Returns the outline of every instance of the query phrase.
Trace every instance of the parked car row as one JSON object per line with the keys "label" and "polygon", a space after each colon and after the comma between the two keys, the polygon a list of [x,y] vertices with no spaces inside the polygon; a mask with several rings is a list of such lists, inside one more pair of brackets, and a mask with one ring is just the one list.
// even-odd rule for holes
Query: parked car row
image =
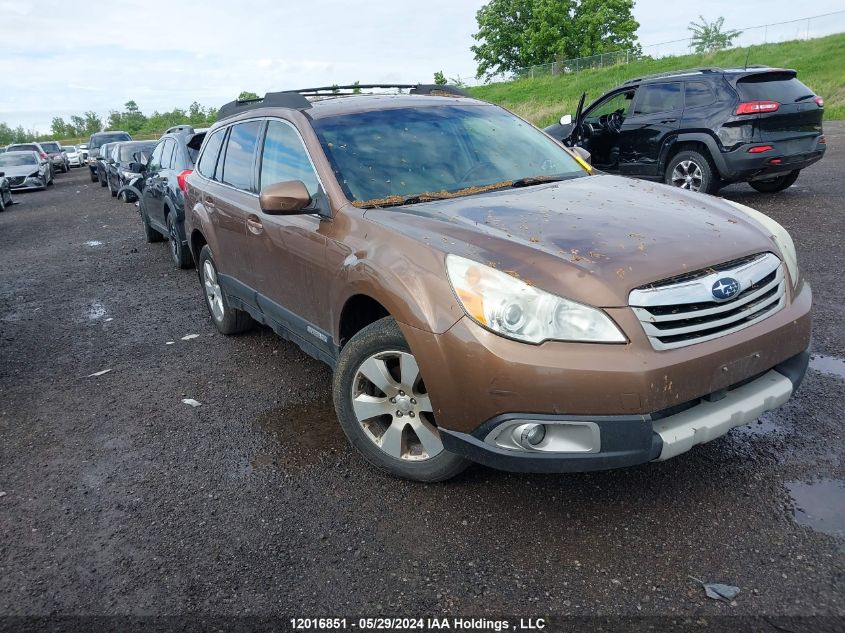
{"label": "parked car row", "polygon": [[[665,188],[600,172],[585,162],[586,125],[576,115],[580,137],[548,135],[500,107],[474,99],[452,86],[393,86],[410,94],[369,94],[376,86],[354,85],[266,94],[263,99],[225,104],[210,130],[170,129],[151,149],[123,141],[99,150],[103,169],[96,174],[121,200],[137,200],[145,240],[170,239],[172,260],[180,267],[196,265],[202,298],[218,332],[231,336],[263,323],[333,369],[333,405],[347,439],[370,463],[394,475],[427,482],[449,479],[473,462],[512,471],[553,472],[601,470],[669,459],[785,403],[799,386],[809,363],[812,291],[799,270],[792,238],[780,224],[747,206],[695,192],[711,187],[670,181]],[[752,183],[773,181],[820,158],[821,128],[799,99],[778,105],[785,117],[776,142],[767,106],[714,123],[721,153],[732,139],[744,155],[761,143],[777,149],[776,160],[742,157]],[[609,143],[588,146],[605,166],[629,164],[610,145],[627,118],[614,105],[590,134]],[[652,177],[697,150],[684,140],[654,155]],[[710,81],[711,70],[695,70],[658,79],[685,95],[688,76]],[[636,107],[651,82],[643,80],[619,93]],[[791,113],[800,113],[800,139],[791,130]],[[684,120],[685,105],[675,115],[660,113],[661,121]],[[643,143],[659,142],[645,122]]]}
{"label": "parked car row", "polygon": [[56,172],[67,173],[73,166],[82,166],[77,146],[63,146],[53,141],[32,142],[16,143],[0,148],[0,212],[13,203],[11,192],[15,190],[42,190],[53,184]]}

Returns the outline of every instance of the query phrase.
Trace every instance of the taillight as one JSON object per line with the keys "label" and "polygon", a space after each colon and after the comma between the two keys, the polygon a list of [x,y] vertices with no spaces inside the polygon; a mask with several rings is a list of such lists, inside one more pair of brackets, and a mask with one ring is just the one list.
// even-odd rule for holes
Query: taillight
{"label": "taillight", "polygon": [[746,102],[740,103],[736,110],[736,114],[739,115],[765,113],[777,111],[779,107],[779,103],[774,101],[755,101],[753,102]]}
{"label": "taillight", "polygon": [[46,160],[47,158],[47,154],[42,152],[39,153],[39,154],[42,159]]}
{"label": "taillight", "polygon": [[818,143],[821,144],[826,144],[826,138],[825,136],[821,136],[819,139]]}
{"label": "taillight", "polygon": [[820,96],[815,96],[814,100],[818,107],[823,107],[824,105],[824,99]]}
{"label": "taillight", "polygon": [[187,176],[191,174],[193,170],[187,169],[179,173],[177,177],[177,181],[180,188],[185,194],[187,188],[186,180]]}
{"label": "taillight", "polygon": [[748,153],[761,153],[769,151],[773,149],[773,146],[769,145],[763,145],[757,146],[752,147],[747,150]]}

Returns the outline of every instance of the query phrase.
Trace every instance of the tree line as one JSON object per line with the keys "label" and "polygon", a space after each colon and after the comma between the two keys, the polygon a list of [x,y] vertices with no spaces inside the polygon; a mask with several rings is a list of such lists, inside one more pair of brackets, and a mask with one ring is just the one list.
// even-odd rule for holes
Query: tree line
{"label": "tree line", "polygon": [[66,119],[57,116],[52,119],[50,133],[43,133],[20,126],[12,128],[4,122],[0,122],[0,145],[33,141],[87,139],[91,134],[104,130],[123,130],[134,136],[149,136],[159,134],[171,126],[187,123],[195,127],[207,127],[216,120],[218,109],[209,107],[205,107],[196,102],[192,103],[187,109],[175,108],[171,111],[163,112],[156,111],[148,115],[142,113],[134,99],[124,103],[124,110],[111,110],[105,120],[96,112],[87,111],[79,115],[73,115]]}

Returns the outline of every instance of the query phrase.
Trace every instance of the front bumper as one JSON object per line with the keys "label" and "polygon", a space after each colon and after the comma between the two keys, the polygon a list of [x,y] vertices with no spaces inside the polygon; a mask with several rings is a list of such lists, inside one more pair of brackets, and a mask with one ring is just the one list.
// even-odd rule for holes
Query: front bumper
{"label": "front bumper", "polygon": [[10,189],[16,191],[42,189],[46,187],[46,181],[39,177],[27,177],[22,181],[18,182],[12,179],[9,179],[10,185]]}
{"label": "front bumper", "polygon": [[[721,175],[725,180],[734,181],[762,180],[781,176],[807,167],[822,159],[826,150],[826,144],[818,142],[821,136],[809,142],[788,141],[767,143],[759,142],[743,145],[733,151],[720,154],[725,164]],[[762,145],[771,145],[772,149],[762,153],[749,153],[747,149]]]}
{"label": "front bumper", "polygon": [[[699,404],[702,398],[736,391],[744,382],[767,375],[773,369],[786,371],[787,362],[804,354],[810,343],[812,294],[809,285],[801,279],[796,289],[788,288],[786,306],[768,318],[749,327],[715,339],[661,352],[653,349],[631,308],[611,308],[605,310],[629,337],[629,344],[615,345],[555,342],[530,345],[499,337],[464,317],[443,334],[434,334],[399,324],[420,366],[445,446],[474,460],[506,469],[552,471],[601,469],[636,464],[660,458],[663,444],[677,444],[662,437],[655,424]],[[529,455],[530,465],[515,451],[504,452],[484,440],[496,424],[526,417],[539,420],[595,422],[601,432],[600,450],[585,454]],[[721,422],[695,440],[711,439],[760,412],[742,403],[742,410],[724,426]],[[783,390],[773,400],[770,396],[762,411],[780,405]],[[803,371],[789,373],[795,386]],[[662,422],[682,423],[689,415]]]}
{"label": "front bumper", "polygon": [[[685,404],[683,410],[677,413],[667,412],[641,416],[578,417],[573,416],[524,414],[510,414],[493,419],[471,434],[462,433],[441,428],[441,438],[446,449],[474,461],[497,469],[520,472],[580,472],[611,469],[670,459],[689,450],[693,447],[725,435],[730,429],[753,422],[764,413],[785,403],[799,386],[806,372],[809,360],[809,351],[804,351],[756,378],[740,384],[720,395],[721,399],[713,401],[704,398]],[[533,450],[515,450],[497,445],[497,429],[528,422],[545,424],[547,429],[580,429],[587,425],[592,428],[593,444],[588,441],[577,447],[579,451],[559,452],[544,450],[544,444],[549,444],[548,437]],[[579,431],[576,437],[585,438],[584,433]]]}

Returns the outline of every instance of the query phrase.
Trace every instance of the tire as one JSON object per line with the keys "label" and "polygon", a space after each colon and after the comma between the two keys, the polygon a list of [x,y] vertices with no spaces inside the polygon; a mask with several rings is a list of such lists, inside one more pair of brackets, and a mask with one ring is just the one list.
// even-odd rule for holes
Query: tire
{"label": "tire", "polygon": [[[357,333],[342,349],[333,382],[333,400],[340,424],[350,443],[374,466],[396,477],[425,482],[444,481],[457,475],[469,465],[469,461],[444,449],[434,422],[430,402],[411,351],[394,319],[386,317],[369,325]],[[367,374],[375,377],[381,388],[368,378]],[[376,414],[362,419],[359,415]]]}
{"label": "tire", "polygon": [[752,188],[761,193],[776,193],[785,190],[795,183],[800,173],[800,170],[795,170],[783,176],[767,180],[751,181],[748,183]]}
{"label": "tire", "polygon": [[6,209],[6,203],[3,198],[3,193],[4,192],[0,191],[0,213],[5,211]]}
{"label": "tire", "polygon": [[152,243],[164,241],[164,236],[151,226],[147,216],[143,208],[139,206],[139,212],[141,217],[142,225],[145,237],[147,243]]}
{"label": "tire", "polygon": [[193,261],[189,249],[182,242],[181,236],[176,222],[174,218],[174,213],[172,212],[167,215],[166,219],[168,230],[168,237],[171,255],[175,265],[180,269],[190,269],[193,265]]}
{"label": "tire", "polygon": [[107,178],[99,176],[99,171],[98,174],[98,178],[101,187],[105,187],[108,185],[107,180]]}
{"label": "tire", "polygon": [[251,317],[247,313],[230,306],[224,292],[217,281],[217,271],[210,248],[206,244],[200,252],[198,269],[201,286],[206,306],[215,325],[222,334],[229,335],[240,333],[251,329],[254,323]]}
{"label": "tire", "polygon": [[693,150],[682,150],[673,157],[668,164],[664,173],[664,182],[669,185],[688,190],[706,193],[715,193],[720,187],[719,177],[708,156]]}
{"label": "tire", "polygon": [[117,195],[117,191],[113,189],[111,183],[110,179],[107,179],[107,186],[112,197],[116,197]]}
{"label": "tire", "polygon": [[94,183],[98,182],[98,176],[96,172],[95,171],[91,171],[90,174],[91,182],[95,182]]}

